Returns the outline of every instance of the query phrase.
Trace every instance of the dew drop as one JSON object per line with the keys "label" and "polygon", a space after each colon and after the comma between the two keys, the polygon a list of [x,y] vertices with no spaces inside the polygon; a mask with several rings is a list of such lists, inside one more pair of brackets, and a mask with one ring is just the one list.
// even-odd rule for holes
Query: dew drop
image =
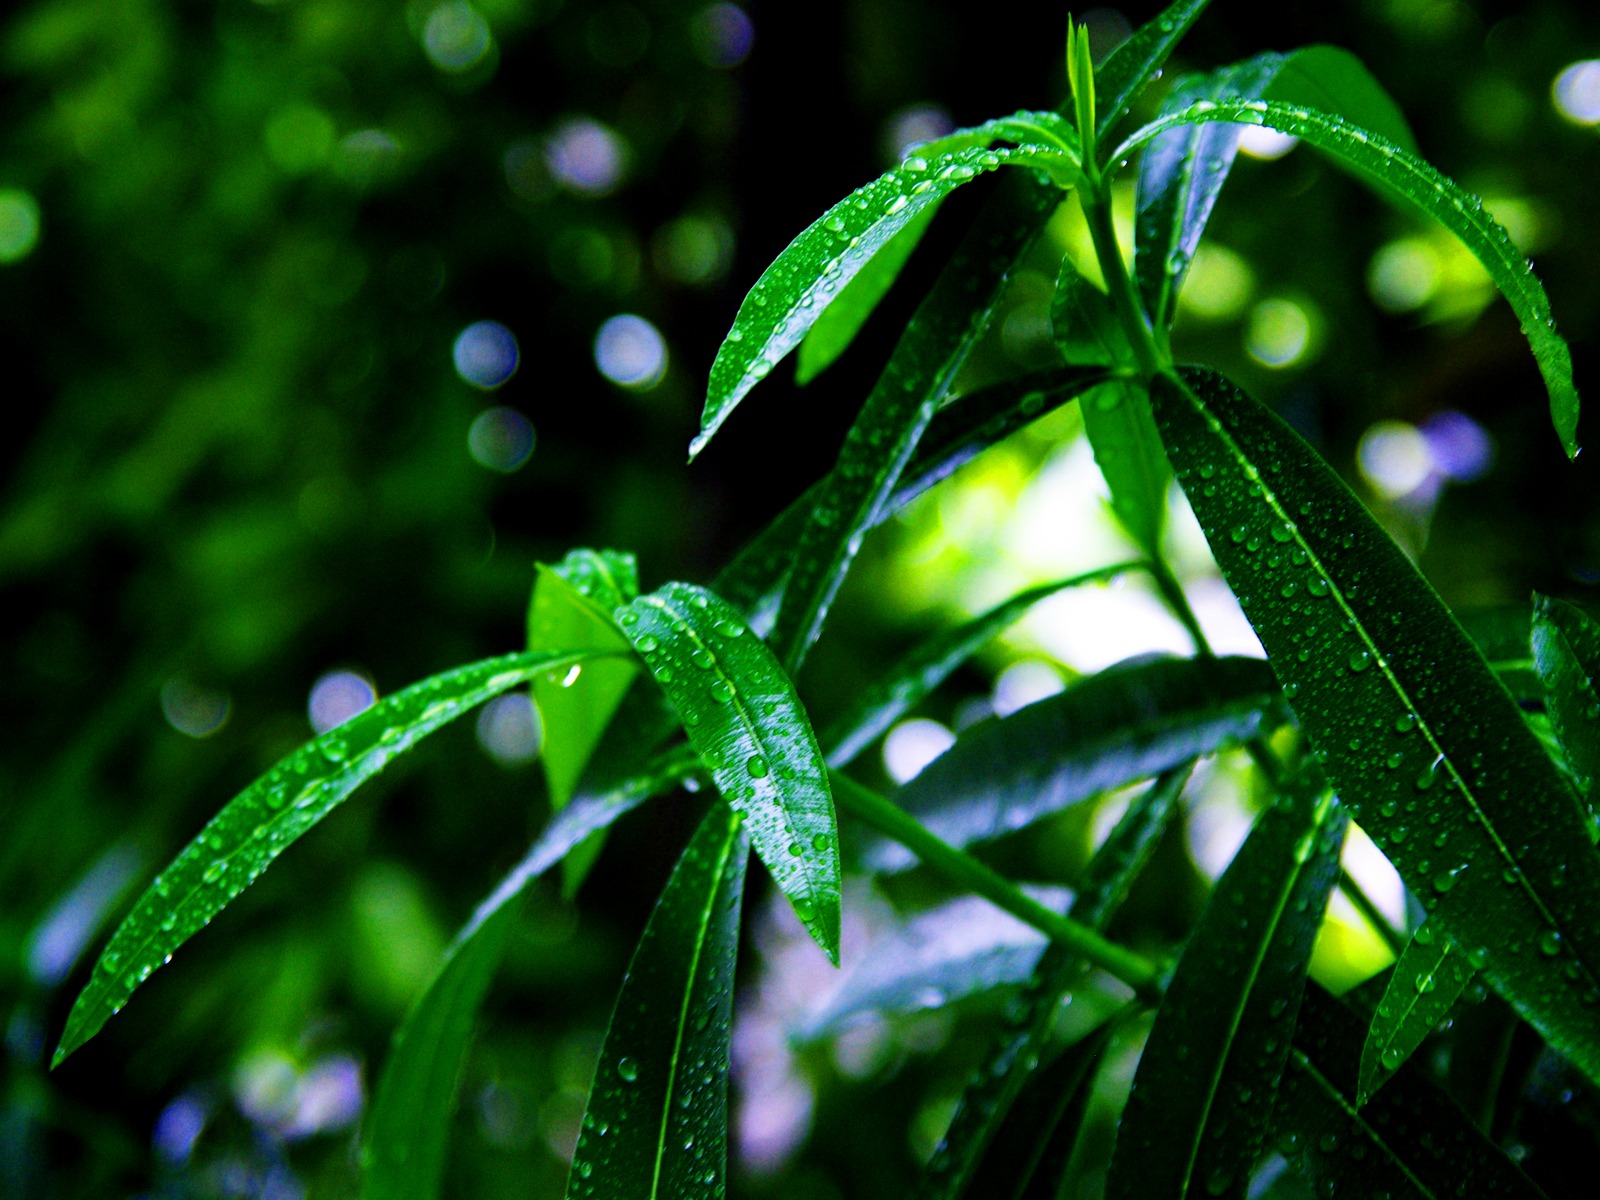
{"label": "dew drop", "polygon": [[226,861],[222,859],[215,859],[205,869],[202,876],[203,881],[208,884],[213,884],[221,879],[226,870]]}
{"label": "dew drop", "polygon": [[656,650],[659,645],[657,638],[653,635],[647,633],[640,636],[636,641],[637,648],[643,653],[647,654]]}
{"label": "dew drop", "polygon": [[730,685],[724,680],[719,679],[712,682],[709,688],[709,692],[712,699],[719,704],[727,704],[731,702],[733,695]]}
{"label": "dew drop", "polygon": [[638,1064],[633,1058],[624,1056],[617,1062],[617,1074],[624,1082],[631,1083],[637,1080],[639,1072]]}
{"label": "dew drop", "polygon": [[831,848],[832,842],[830,837],[825,834],[818,834],[813,837],[812,842],[813,847],[818,851],[826,851]]}
{"label": "dew drop", "polygon": [[1548,957],[1555,957],[1560,953],[1563,939],[1560,933],[1554,930],[1549,930],[1541,938],[1539,944],[1540,953]]}
{"label": "dew drop", "polygon": [[767,760],[758,754],[748,758],[745,765],[748,773],[752,778],[765,778],[769,773],[769,766]]}
{"label": "dew drop", "polygon": [[1348,660],[1349,669],[1353,672],[1358,673],[1363,672],[1371,666],[1372,656],[1369,651],[1362,649],[1351,653]]}

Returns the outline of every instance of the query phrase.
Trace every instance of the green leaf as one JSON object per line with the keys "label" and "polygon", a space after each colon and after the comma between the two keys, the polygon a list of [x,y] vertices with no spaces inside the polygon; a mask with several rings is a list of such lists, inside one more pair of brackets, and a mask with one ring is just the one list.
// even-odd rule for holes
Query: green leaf
{"label": "green leaf", "polygon": [[1475,971],[1466,956],[1452,946],[1446,937],[1436,935],[1430,924],[1425,923],[1416,932],[1396,963],[1362,1048],[1356,1105],[1360,1108],[1383,1086],[1448,1014]]}
{"label": "green leaf", "polygon": [[800,234],[764,272],[743,303],[711,369],[708,394],[699,432],[689,448],[691,459],[701,451],[743,396],[801,341],[821,313],[878,252],[925,209],[978,175],[1005,165],[1038,168],[1054,175],[1063,186],[1070,184],[1077,170],[1076,146],[1066,140],[1070,133],[1053,114],[1022,114],[962,133],[967,137],[1015,140],[1015,148],[972,146],[926,156],[918,154],[846,197]]}
{"label": "green leaf", "polygon": [[749,844],[737,814],[717,804],[703,821],[668,882],[635,951],[611,1017],[568,1180],[567,1199],[698,1200],[725,1195],[729,1031],[741,901]]}
{"label": "green leaf", "polygon": [[939,633],[920,644],[860,696],[856,703],[829,726],[820,738],[830,767],[837,769],[847,765],[901,717],[920,702],[1002,630],[1015,623],[1029,607],[1063,590],[1091,583],[1108,581],[1142,564],[1127,561],[1026,590],[967,622]]}
{"label": "green leaf", "polygon": [[840,864],[836,823],[826,766],[804,709],[780,664],[735,609],[715,594],[690,584],[672,583],[618,610],[621,626],[670,701],[726,802],[744,816],[755,849],[809,932],[837,966],[840,919]]}
{"label": "green leaf", "polygon": [[859,331],[891,288],[932,222],[940,205],[936,202],[928,205],[883,245],[824,309],[801,341],[797,358],[796,383],[803,386],[825,370],[851,345]]}
{"label": "green leaf", "polygon": [[1095,91],[1098,107],[1097,134],[1102,140],[1128,110],[1135,99],[1159,74],[1167,58],[1207,6],[1210,0],[1179,0],[1138,30],[1105,60],[1095,75]]}
{"label": "green leaf", "polygon": [[563,672],[596,656],[591,652],[505,655],[440,674],[399,692],[288,755],[228,803],[154,881],[116,931],[72,1009],[53,1061],[55,1065],[95,1034],[153,972],[263,872],[279,854],[341,803],[356,787],[423,738],[484,701],[546,673]]}
{"label": "green leaf", "polygon": [[1600,1079],[1600,1048],[1593,1036],[1600,950],[1600,860],[1591,847],[1577,798],[1524,722],[1517,706],[1427,582],[1332,470],[1289,427],[1219,375],[1188,367],[1177,377],[1158,377],[1152,388],[1157,420],[1175,468],[1225,577],[1264,646],[1301,725],[1324,763],[1330,782],[1430,914],[1431,924],[1466,952],[1496,990],[1590,1077]]}
{"label": "green leaf", "polygon": [[1536,592],[1531,636],[1534,660],[1546,693],[1548,709],[1568,762],[1584,795],[1590,795],[1600,769],[1600,624],[1578,607]]}
{"label": "green leaf", "polygon": [[1331,794],[1320,794],[1302,779],[1263,814],[1215,888],[1169,984],[1144,1049],[1120,1124],[1106,1189],[1108,1199],[1202,1195],[1244,1197],[1263,1140],[1297,1016],[1313,944],[1336,876],[1347,820]]}
{"label": "green leaf", "polygon": [[1265,99],[1309,106],[1340,117],[1381,136],[1414,156],[1420,153],[1411,129],[1398,104],[1358,57],[1343,48],[1330,45],[1315,45],[1277,56],[1280,65],[1264,94]]}
{"label": "green leaf", "polygon": [[1116,381],[1105,384],[1080,400],[1080,410],[1093,455],[1110,492],[1112,510],[1123,529],[1152,560],[1159,558],[1167,511],[1167,492],[1173,476],[1154,424],[1146,389],[1134,384]]}
{"label": "green leaf", "polygon": [[1093,1082],[1117,1024],[1114,1020],[1099,1027],[1029,1075],[991,1146],[963,1195],[989,1200],[1054,1200],[1058,1196],[1093,1093]]}
{"label": "green leaf", "polygon": [[1464,630],[1514,697],[1521,701],[1544,701],[1545,693],[1535,665],[1531,645],[1531,611],[1525,604],[1461,611],[1456,614]]}
{"label": "green leaf", "polygon": [[1388,196],[1398,198],[1448,229],[1482,263],[1519,318],[1549,392],[1552,422],[1570,458],[1579,451],[1576,436],[1580,403],[1572,378],[1571,356],[1566,343],[1556,331],[1547,296],[1525,257],[1517,250],[1506,231],[1483,210],[1482,202],[1421,159],[1385,138],[1328,113],[1300,105],[1260,100],[1235,102],[1203,100],[1146,126],[1125,142],[1112,157],[1116,162],[1167,130],[1190,124],[1222,122],[1262,125],[1296,136],[1341,160]]}
{"label": "green leaf", "polygon": [[[573,550],[554,568],[540,563],[527,618],[527,649],[532,652],[555,647],[625,652],[630,646],[615,625],[613,611],[638,595],[637,565],[632,554],[614,551]],[[604,732],[638,674],[637,662],[629,653],[573,668],[559,678],[540,676],[533,681],[532,693],[542,726],[541,760],[554,810],[564,806],[573,793]],[[598,855],[602,841],[598,838],[563,861],[565,891],[573,894]]]}
{"label": "green leaf", "polygon": [[[1015,1021],[1003,1029],[966,1086],[947,1130],[927,1165],[922,1193],[928,1200],[948,1200],[966,1193],[967,1185],[1024,1087],[1044,1058],[1060,1005],[1085,970],[1082,958],[1067,948],[1053,944],[1044,951],[1024,992]],[[1181,808],[1178,802],[1193,764],[1186,763],[1168,772],[1134,800],[1085,869],[1069,916],[1094,929],[1103,931],[1152,857],[1159,840]]]}
{"label": "green leaf", "polygon": [[[1226,657],[1218,659],[1147,658],[1109,669],[1007,716],[982,721],[961,734],[951,748],[898,791],[897,802],[943,840],[959,848],[998,837],[1095,796],[1165,772],[1192,759],[1246,741],[1279,720],[1281,702],[1270,671],[1259,659]],[[864,858],[871,870],[897,870],[913,865],[911,853],[896,845],[878,844]]]}
{"label": "green leaf", "polygon": [[1364,1023],[1314,984],[1307,988],[1273,1118],[1275,1145],[1323,1194],[1360,1197],[1390,1196],[1393,1200],[1431,1200],[1467,1196],[1484,1200],[1537,1200],[1544,1194],[1466,1118],[1459,1108],[1410,1067],[1404,1067],[1385,1089],[1358,1111],[1354,1101]]}
{"label": "green leaf", "polygon": [[622,815],[687,780],[700,764],[691,747],[681,746],[658,756],[647,770],[604,792],[580,792],[556,815],[522,861],[508,873],[456,937],[439,968],[397,1032],[364,1126],[362,1142],[363,1200],[436,1200],[443,1170],[457,1085],[479,1008],[499,962],[515,910],[513,903],[532,882]]}
{"label": "green leaf", "polygon": [[[877,518],[879,524],[985,450],[1031,422],[1065,404],[1107,377],[1103,368],[1051,368],[980,388],[952,399],[934,417]],[[713,590],[756,620],[785,578],[811,513],[828,485],[824,478],[793,502],[734,558],[713,582]]]}
{"label": "green leaf", "polygon": [[888,363],[853,424],[801,534],[771,638],[772,645],[792,675],[797,673],[868,531],[877,524],[897,480],[986,327],[1008,275],[1040,233],[1061,198],[1053,186],[1025,176],[1012,179],[993,196],[901,336]]}
{"label": "green leaf", "polygon": [[[913,916],[897,927],[876,936],[857,961],[847,964],[848,973],[828,1000],[808,1017],[798,1035],[809,1041],[834,1034],[856,1023],[863,1014],[902,1014],[942,1007],[967,997],[986,994],[1029,979],[1048,941],[1044,934],[981,897],[969,894]],[[1057,912],[1065,908],[1068,895],[1060,888],[1023,888],[1029,896]]]}

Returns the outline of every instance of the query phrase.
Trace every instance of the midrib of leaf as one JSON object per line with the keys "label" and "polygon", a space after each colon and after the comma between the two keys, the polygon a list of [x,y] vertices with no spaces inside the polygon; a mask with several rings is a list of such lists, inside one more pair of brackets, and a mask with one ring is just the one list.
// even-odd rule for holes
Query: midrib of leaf
{"label": "midrib of leaf", "polygon": [[[1238,990],[1238,999],[1231,1013],[1226,1038],[1227,1051],[1218,1056],[1201,1109],[1200,1120],[1195,1124],[1196,1138],[1190,1145],[1183,1181],[1183,1195],[1187,1195],[1195,1166],[1223,1076],[1229,1064],[1238,1029],[1255,990],[1255,984],[1268,953],[1276,939],[1278,927],[1287,904],[1301,876],[1316,856],[1314,851],[1302,857],[1297,854],[1294,869],[1285,875],[1271,910],[1270,931],[1258,939],[1254,957],[1244,977],[1246,985]],[[1330,792],[1319,800],[1308,829],[1301,836],[1301,844],[1307,839],[1315,839],[1336,807]]]}
{"label": "midrib of leaf", "polygon": [[706,901],[701,910],[694,939],[694,946],[681,999],[669,1065],[668,1081],[664,1093],[657,1135],[650,1196],[655,1197],[659,1192],[661,1174],[666,1152],[666,1132],[671,1122],[671,1105],[677,1090],[679,1076],[678,1069],[685,1033],[689,1023],[688,1013],[712,915],[721,896],[723,875],[733,848],[739,842],[737,822],[731,822],[716,861],[716,870],[709,875],[716,883],[708,889]]}
{"label": "midrib of leaf", "polygon": [[[1457,792],[1465,799],[1472,814],[1550,928],[1566,932],[1547,907],[1481,807],[1475,793],[1440,745],[1432,728],[1397,677],[1332,575],[1326,571],[1311,545],[1301,535],[1299,527],[1279,501],[1276,492],[1256,468],[1253,461],[1180,374],[1173,372],[1166,377],[1179,387],[1251,482],[1260,488],[1262,498],[1289,531],[1295,545],[1307,554],[1309,564],[1328,585],[1329,593],[1360,638],[1375,665],[1416,721],[1416,729],[1423,734],[1435,755],[1433,771],[1442,763]],[[1600,984],[1581,956],[1575,955],[1593,984]],[[1507,695],[1507,703],[1516,703]]]}
{"label": "midrib of leaf", "polygon": [[1297,1047],[1291,1046],[1290,1056],[1301,1069],[1305,1071],[1317,1086],[1333,1099],[1349,1118],[1365,1130],[1372,1143],[1388,1158],[1423,1195],[1432,1197],[1438,1194],[1412,1171],[1403,1157],[1396,1152],[1382,1135],[1373,1127],[1316,1066],[1306,1054]]}
{"label": "midrib of leaf", "polygon": [[[1414,1033],[1417,1022],[1415,1015],[1419,1008],[1437,1007],[1437,1015],[1428,1023],[1429,1029],[1452,1007],[1475,972],[1464,954],[1452,945],[1444,934],[1429,930],[1425,941],[1418,939],[1419,929],[1403,952],[1368,1032],[1358,1073],[1357,1100],[1364,1104],[1390,1079],[1401,1064],[1391,1066],[1383,1061],[1383,1054],[1405,1034]],[[1431,955],[1431,964],[1426,967],[1425,974],[1412,973],[1407,958],[1417,946]],[[1438,978],[1446,969],[1453,955],[1459,958],[1453,969],[1461,974],[1447,979],[1441,989]],[[1400,991],[1404,1003],[1385,1012],[1384,1005],[1396,989]],[[1415,985],[1424,978],[1435,980],[1435,990],[1425,993]],[[1426,1035],[1425,1030],[1413,1044],[1413,1051]],[[1370,1061],[1375,1068],[1369,1076],[1367,1065]],[[1399,966],[1407,966],[1407,974],[1402,976]]]}

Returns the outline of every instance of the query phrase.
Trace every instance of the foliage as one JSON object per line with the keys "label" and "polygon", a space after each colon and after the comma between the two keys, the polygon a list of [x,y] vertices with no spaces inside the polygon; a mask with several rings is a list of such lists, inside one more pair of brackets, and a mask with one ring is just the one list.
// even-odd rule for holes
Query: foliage
{"label": "foliage", "polygon": [[[679,580],[644,589],[632,552],[583,548],[536,569],[521,652],[445,671],[379,701],[285,754],[220,812],[135,899],[71,1006],[51,1064],[63,1074],[127,1002],[209,964],[166,964],[360,784],[479,703],[526,696],[541,718],[548,824],[450,942],[418,972],[358,1135],[359,1191],[370,1200],[427,1200],[449,1192],[477,1029],[551,867],[589,904],[618,860],[658,891],[585,1066],[594,1072],[570,1135],[566,1196],[704,1197],[767,1186],[730,1168],[729,1074],[761,991],[734,992],[742,944],[755,943],[764,973],[804,952],[845,981],[780,1034],[790,1061],[936,1019],[971,1025],[933,1101],[915,1070],[873,1076],[922,1138],[917,1186],[925,1196],[1144,1196],[1561,1194],[1568,1178],[1526,1151],[1524,1118],[1552,1088],[1591,1120],[1600,1094],[1600,866],[1591,786],[1600,754],[1600,623],[1582,607],[1544,594],[1494,613],[1457,613],[1419,568],[1403,514],[1363,503],[1313,437],[1218,366],[1191,364],[1183,321],[1245,132],[1269,129],[1313,148],[1353,179],[1452,238],[1506,300],[1543,382],[1552,456],[1578,456],[1579,404],[1571,354],[1524,252],[1481,200],[1426,162],[1397,104],[1353,54],[1328,46],[1260,57],[1153,87],[1208,3],[1179,0],[1096,63],[1086,28],[1067,24],[1068,102],[940,134],[825,211],[760,274],[716,354],[691,459],[738,435],[776,364],[798,349],[800,382],[822,390],[871,350],[885,352],[828,470],[704,586]],[[867,536],[908,527],[961,483],[961,470],[1030,438],[1041,456],[1082,434],[1122,541],[1105,563],[1000,590],[898,655],[853,675],[826,635],[860,617],[886,573]],[[991,646],[1036,608],[1125,577],[1164,612],[1189,646],[1081,671],[1059,692],[983,713],[886,785],[862,751],[938,710]],[[1222,651],[1176,559],[1174,526],[1189,511],[1266,659]],[[993,353],[1025,278],[1045,279],[1049,338],[1028,363]],[[1184,856],[1185,837],[1230,812],[1239,836],[1211,866]],[[829,1193],[890,1194],[859,1154]],[[819,1128],[865,1104],[842,1087],[819,1100]],[[1062,844],[1073,847],[1054,889],[1023,885]],[[1569,1132],[1555,1155],[1592,1148],[1594,1128]],[[746,911],[763,876],[782,904]],[[888,930],[863,949],[858,909]]]}

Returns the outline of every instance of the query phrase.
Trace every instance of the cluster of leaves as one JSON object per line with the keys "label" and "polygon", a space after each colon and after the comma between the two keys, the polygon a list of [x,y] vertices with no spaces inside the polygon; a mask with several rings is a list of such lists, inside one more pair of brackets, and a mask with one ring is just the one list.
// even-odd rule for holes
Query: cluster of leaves
{"label": "cluster of leaves", "polygon": [[[1274,1151],[1331,1194],[1535,1196],[1540,1191],[1411,1057],[1476,979],[1580,1074],[1600,1084],[1600,870],[1588,800],[1600,752],[1600,625],[1579,609],[1541,596],[1513,639],[1516,673],[1494,664],[1324,460],[1280,420],[1216,371],[1174,363],[1168,342],[1175,298],[1231,166],[1239,125],[1263,125],[1301,138],[1386,194],[1445,226],[1480,259],[1518,315],[1548,387],[1553,425],[1575,455],[1578,399],[1542,287],[1481,204],[1418,157],[1395,106],[1354,58],[1330,47],[1261,57],[1177,84],[1156,121],[1101,149],[1206,4],[1181,0],[1094,69],[1081,31],[1068,35],[1072,113],[1022,112],[925,144],[804,231],[755,284],[715,362],[697,452],[776,362],[798,346],[805,378],[826,370],[875,308],[946,195],[985,173],[1009,170],[908,325],[828,474],[706,587],[677,582],[642,594],[631,555],[581,550],[538,573],[525,651],[445,673],[393,696],[301,749],[231,802],[151,886],[112,939],[69,1018],[56,1061],[92,1036],[155,969],[362,781],[428,734],[494,694],[530,685],[547,728],[552,824],[462,930],[397,1036],[363,1133],[364,1194],[376,1199],[437,1194],[458,1067],[525,887],[560,862],[575,884],[618,817],[681,785],[706,798],[703,816],[642,935],[612,1013],[571,1170],[568,1196],[718,1196],[726,1190],[726,1071],[742,890],[752,848],[814,941],[838,963],[843,869],[837,808],[882,837],[851,848],[863,871],[891,873],[919,860],[1034,927],[1050,941],[1043,953],[986,958],[960,989],[1019,983],[1021,992],[926,1169],[927,1195],[1060,1195],[1109,1049],[1149,1021],[1105,1185],[1110,1196],[1243,1195]],[[1025,593],[920,648],[817,736],[793,683],[869,530],[1014,429],[1076,398],[1115,511],[1143,557]],[[980,723],[893,798],[876,794],[846,773],[857,754],[1044,594],[1141,569],[1195,636],[1195,656],[1128,661],[1007,717]],[[1177,816],[1198,761],[1242,746],[1271,797],[1170,964],[1108,939],[1106,928]],[[1060,367],[961,393],[961,373],[1015,266],[1070,191],[1094,236],[1100,280],[1063,263],[1053,310]],[[1307,980],[1312,947],[1334,888],[1364,900],[1339,863],[1351,821],[1383,848],[1424,914],[1388,976],[1338,1000]],[[969,850],[1079,804],[1141,784],[1061,912],[983,864]],[[1175,477],[1267,654],[1267,662],[1214,656],[1161,553],[1167,490]],[[1066,1046],[1054,1034],[1054,1014],[1092,966],[1127,985],[1102,1024]],[[1109,179],[1142,148],[1132,275],[1109,221]]]}

